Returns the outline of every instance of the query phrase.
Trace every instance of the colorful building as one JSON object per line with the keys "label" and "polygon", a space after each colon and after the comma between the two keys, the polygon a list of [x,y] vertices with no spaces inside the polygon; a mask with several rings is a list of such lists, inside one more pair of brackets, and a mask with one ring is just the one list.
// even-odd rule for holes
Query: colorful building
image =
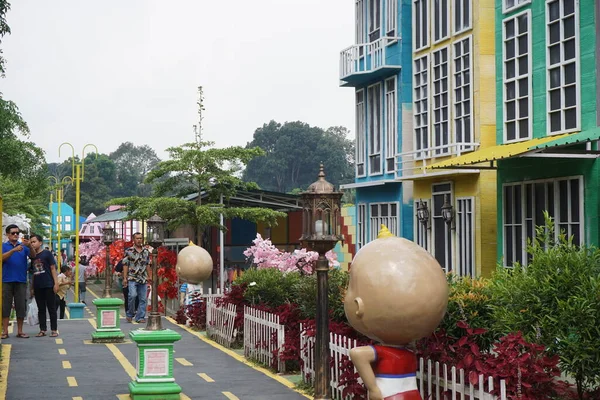
{"label": "colorful building", "polygon": [[[57,253],[59,252],[59,248],[66,251],[68,257],[72,256],[73,252],[71,236],[74,232],[75,228],[75,214],[73,208],[68,204],[64,202],[60,202],[60,216],[59,213],[59,203],[53,201],[50,205],[50,216],[52,240],[52,250]],[[59,245],[57,236],[59,226],[61,235],[60,245]]]}
{"label": "colorful building", "polygon": [[398,180],[397,154],[406,147],[405,138],[412,135],[410,125],[412,103],[411,96],[411,6],[409,0],[355,0],[355,44],[340,52],[340,86],[355,88],[356,132],[356,158],[355,183],[343,185],[341,189],[356,189],[356,209],[355,213],[356,239],[355,245],[357,249],[376,237],[381,224],[385,224],[393,234],[413,239],[412,198],[412,185]]}
{"label": "colorful building", "polygon": [[434,165],[431,169],[462,168],[487,168],[497,172],[497,221],[498,233],[497,260],[508,267],[516,262],[527,264],[528,260],[526,249],[527,241],[533,238],[536,226],[544,225],[544,210],[554,218],[556,227],[571,237],[576,244],[599,245],[600,201],[599,123],[600,117],[598,77],[598,40],[600,33],[598,22],[599,4],[592,0],[495,0],[496,34],[496,145]]}

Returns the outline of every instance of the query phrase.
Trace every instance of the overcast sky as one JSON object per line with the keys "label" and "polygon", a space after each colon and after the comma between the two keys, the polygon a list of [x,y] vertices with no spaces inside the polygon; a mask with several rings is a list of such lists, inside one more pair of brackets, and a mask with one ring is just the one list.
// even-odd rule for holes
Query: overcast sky
{"label": "overcast sky", "polygon": [[13,33],[4,39],[2,47],[8,61],[6,78],[0,81],[0,90],[5,98],[16,102],[30,127],[32,140],[44,149],[49,162],[57,161],[60,142],[72,142],[78,155],[86,143],[95,143],[101,153],[111,153],[124,141],[151,145],[162,159],[166,157],[165,148],[194,140],[192,126],[197,123],[196,87],[201,84],[205,90],[204,138],[216,141],[217,146],[244,145],[251,140],[255,129],[273,118],[279,122],[299,120],[325,128],[341,124],[353,130],[354,109],[352,89],[339,87],[339,51],[354,43],[353,0],[170,0],[107,0],[103,1],[73,0],[11,0],[12,8],[6,17]]}

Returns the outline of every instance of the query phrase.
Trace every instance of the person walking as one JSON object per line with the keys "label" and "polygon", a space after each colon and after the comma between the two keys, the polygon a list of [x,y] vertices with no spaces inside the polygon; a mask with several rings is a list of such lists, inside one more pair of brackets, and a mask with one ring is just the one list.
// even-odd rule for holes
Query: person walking
{"label": "person walking", "polygon": [[27,280],[28,258],[32,253],[32,249],[29,240],[24,238],[22,242],[19,240],[20,230],[17,225],[11,224],[6,227],[5,232],[8,238],[7,242],[2,243],[2,260],[3,264],[2,273],[2,333],[1,338],[4,339],[8,338],[8,332],[9,320],[12,309],[13,302],[14,302],[17,320],[17,338],[29,338],[29,336],[23,332],[23,323],[26,316],[27,290]]}
{"label": "person walking", "polygon": [[81,260],[83,256],[80,259],[78,278],[79,284],[79,301],[84,304],[86,304],[85,300],[87,291],[85,274],[86,270],[86,266],[82,264]]}
{"label": "person walking", "polygon": [[[129,291],[128,286],[123,284],[124,280],[123,275],[124,266],[123,265],[123,260],[120,260],[115,267],[115,271],[119,277],[120,283],[121,284],[124,301],[125,313],[127,313],[129,307],[128,303]],[[139,304],[139,297],[136,297],[135,305],[135,309],[132,311],[135,315],[137,308]]]}
{"label": "person walking", "polygon": [[[128,304],[126,316],[127,321],[131,323],[134,316],[137,323],[145,323],[146,308],[147,300],[148,271],[150,268],[150,252],[142,246],[142,233],[136,232],[133,236],[134,245],[125,250],[125,256],[123,260],[123,288],[128,287]],[[139,299],[139,304],[136,313],[136,299]]]}
{"label": "person walking", "polygon": [[59,290],[56,295],[56,302],[57,310],[60,309],[60,319],[64,319],[65,315],[66,303],[66,299],[67,293],[72,283],[71,279],[72,275],[72,271],[70,267],[64,264],[61,268],[61,272],[58,276]]}
{"label": "person walking", "polygon": [[41,337],[46,336],[47,325],[46,316],[46,308],[50,316],[51,337],[58,337],[57,317],[56,296],[59,290],[59,283],[55,259],[49,251],[42,248],[43,240],[40,235],[33,235],[31,239],[31,243],[34,253],[32,260],[34,270],[33,277],[33,294],[38,307],[38,314],[40,331],[35,337]]}

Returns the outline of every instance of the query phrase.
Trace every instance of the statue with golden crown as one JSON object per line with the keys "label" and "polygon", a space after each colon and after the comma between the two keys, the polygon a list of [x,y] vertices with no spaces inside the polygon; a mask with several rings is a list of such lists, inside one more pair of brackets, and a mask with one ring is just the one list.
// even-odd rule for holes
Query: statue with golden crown
{"label": "statue with golden crown", "polygon": [[358,347],[350,350],[350,357],[369,392],[369,400],[422,400],[418,390],[416,377],[417,358],[410,346],[415,341],[431,334],[440,323],[445,313],[448,301],[448,286],[444,271],[436,260],[425,250],[413,242],[393,235],[383,224],[378,238],[362,247],[355,256],[350,268],[350,279],[344,303],[345,312],[350,325],[359,332],[379,343],[375,345]]}

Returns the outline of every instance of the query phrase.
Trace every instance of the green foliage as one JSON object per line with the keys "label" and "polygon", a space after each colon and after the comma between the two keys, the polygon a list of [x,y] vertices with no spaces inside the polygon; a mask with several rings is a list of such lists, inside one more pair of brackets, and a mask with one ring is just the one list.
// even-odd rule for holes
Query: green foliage
{"label": "green foliage", "polygon": [[[343,304],[345,293],[349,280],[349,276],[348,272],[338,269],[330,269],[328,281],[328,293],[329,307],[332,320],[345,323],[346,319]],[[303,318],[313,318],[316,314],[317,280],[316,274],[303,276],[294,289],[297,303]]]}
{"label": "green foliage", "polygon": [[529,341],[543,344],[551,354],[559,354],[561,370],[575,378],[580,393],[600,385],[600,252],[597,248],[578,247],[562,234],[554,241],[554,224],[547,214],[545,227],[538,227],[536,240],[527,247],[532,259],[527,267],[516,265],[513,269],[501,268],[494,274],[490,288],[493,300],[491,304],[492,312],[493,329],[500,333],[521,331]]}
{"label": "green foliage", "polygon": [[160,161],[154,149],[147,145],[141,145],[137,146],[130,142],[123,142],[115,151],[109,154],[109,158],[114,161],[117,169],[117,184],[113,192],[114,197],[141,196],[148,196],[151,194],[152,186],[144,183],[146,176]]}
{"label": "green foliage", "polygon": [[265,268],[261,269],[251,268],[235,281],[235,285],[248,284],[247,288],[244,294],[244,299],[251,304],[265,304],[274,308],[282,305],[286,303],[292,303],[296,302],[295,295],[295,288],[303,278],[300,273],[294,272],[285,273],[276,268]]}
{"label": "green foliage", "polygon": [[43,225],[48,222],[48,213],[47,204],[43,196],[38,195],[34,196],[29,195],[28,182],[18,179],[12,179],[0,176],[0,192],[3,198],[3,211],[9,215],[24,214],[31,219],[32,232],[45,232]]}
{"label": "green foliage", "polygon": [[244,172],[244,180],[256,182],[262,189],[281,192],[289,192],[297,188],[305,190],[310,184],[316,180],[320,162],[324,162],[327,179],[335,185],[351,182],[354,178],[354,142],[348,138],[348,130],[343,127],[334,127],[324,130],[299,121],[280,124],[272,120],[255,131],[252,142],[248,143],[247,148],[260,147],[264,152],[264,156],[255,158],[249,162]]}
{"label": "green foliage", "polygon": [[[5,0],[0,0],[0,38],[3,38],[6,34],[10,34],[11,31],[6,19],[6,14],[10,9],[10,5],[9,1]],[[3,77],[5,73],[5,67],[6,61],[2,55],[2,51],[0,48],[0,75]]]}

